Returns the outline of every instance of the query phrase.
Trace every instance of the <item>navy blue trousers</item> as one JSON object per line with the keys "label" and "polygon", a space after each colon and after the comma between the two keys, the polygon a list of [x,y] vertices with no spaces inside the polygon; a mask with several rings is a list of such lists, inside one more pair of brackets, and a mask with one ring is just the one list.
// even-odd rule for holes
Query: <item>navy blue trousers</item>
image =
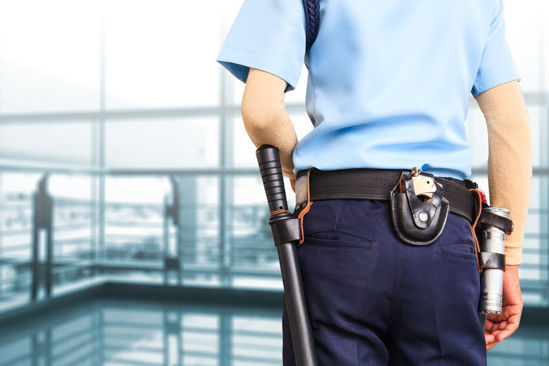
{"label": "navy blue trousers", "polygon": [[[400,241],[393,232],[388,201],[368,200],[327,200],[314,202],[303,220],[305,241],[297,248],[319,366],[392,365],[460,365],[467,366],[486,365],[486,348],[482,320],[478,312],[480,285],[474,241],[468,219],[450,212],[444,230],[436,242],[427,246],[412,246]],[[283,366],[296,365],[285,303],[282,318],[283,338]]]}

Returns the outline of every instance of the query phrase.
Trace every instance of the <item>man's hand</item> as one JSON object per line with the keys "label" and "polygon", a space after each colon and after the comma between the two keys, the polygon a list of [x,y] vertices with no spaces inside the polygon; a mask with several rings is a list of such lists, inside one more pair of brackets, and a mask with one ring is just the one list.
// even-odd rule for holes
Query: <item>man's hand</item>
{"label": "man's hand", "polygon": [[290,179],[291,185],[292,188],[295,193],[295,179]]}
{"label": "man's hand", "polygon": [[523,307],[523,303],[518,274],[518,265],[507,265],[504,273],[503,292],[503,299],[502,313],[498,315],[494,314],[487,314],[484,329],[485,330],[486,348],[488,350],[495,346],[497,343],[508,337],[517,329],[519,325]]}

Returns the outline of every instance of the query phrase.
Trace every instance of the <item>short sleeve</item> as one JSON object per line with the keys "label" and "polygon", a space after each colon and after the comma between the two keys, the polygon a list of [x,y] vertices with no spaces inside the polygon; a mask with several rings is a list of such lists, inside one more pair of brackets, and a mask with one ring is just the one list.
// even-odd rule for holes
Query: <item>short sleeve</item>
{"label": "short sleeve", "polygon": [[516,69],[511,52],[506,40],[506,26],[503,14],[503,0],[495,0],[496,5],[492,14],[489,32],[485,46],[481,57],[481,61],[476,76],[473,87],[471,91],[474,97],[485,91],[503,83],[515,80],[521,81]]}
{"label": "short sleeve", "polygon": [[233,24],[217,57],[217,61],[237,78],[245,83],[251,67],[274,74],[287,82],[285,93],[296,88],[305,59],[306,31],[305,14],[302,1],[296,0],[245,0]]}

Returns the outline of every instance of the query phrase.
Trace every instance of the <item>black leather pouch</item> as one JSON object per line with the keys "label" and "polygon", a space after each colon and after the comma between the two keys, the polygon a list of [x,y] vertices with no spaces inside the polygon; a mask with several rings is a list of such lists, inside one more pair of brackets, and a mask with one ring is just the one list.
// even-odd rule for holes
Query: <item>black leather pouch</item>
{"label": "black leather pouch", "polygon": [[432,244],[440,235],[444,228],[449,211],[449,201],[442,196],[443,187],[441,183],[436,182],[432,174],[424,173],[420,174],[432,178],[436,186],[436,190],[430,198],[419,197],[415,194],[411,171],[402,171],[401,175],[398,182],[390,193],[390,199],[392,222],[394,230],[399,239],[408,244],[421,246]]}

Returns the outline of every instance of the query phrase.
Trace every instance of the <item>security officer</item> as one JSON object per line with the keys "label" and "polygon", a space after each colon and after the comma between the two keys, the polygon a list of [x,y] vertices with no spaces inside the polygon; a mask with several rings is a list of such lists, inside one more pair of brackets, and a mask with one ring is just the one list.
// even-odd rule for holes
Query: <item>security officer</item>
{"label": "security officer", "polygon": [[[306,50],[306,21],[304,8],[300,0],[245,0],[216,60],[246,85],[242,102],[242,115],[246,130],[257,147],[268,144],[279,147],[284,174],[294,182],[296,177],[309,176],[307,182],[331,191],[330,199],[309,200],[306,210],[301,209],[304,239],[298,251],[318,360],[321,365],[486,365],[486,350],[512,334],[518,327],[523,306],[518,275],[531,183],[531,135],[524,101],[518,84],[519,78],[506,40],[502,0],[451,0],[320,1],[320,32],[312,47]],[[450,211],[438,236],[430,245],[410,245],[397,236],[389,201],[378,199],[352,199],[352,190],[374,185],[369,180],[389,172],[418,171],[449,187],[466,187],[466,179],[471,173],[472,150],[468,142],[464,124],[467,114],[469,93],[475,97],[486,119],[489,138],[488,178],[491,206],[509,208],[515,229],[506,239],[503,314],[487,316],[483,326],[478,311],[480,291],[476,240],[471,217]],[[299,142],[284,106],[284,93],[295,89],[304,62],[309,70],[305,108],[315,128]],[[285,366],[295,364],[285,307],[283,317],[283,360]],[[361,180],[354,181],[348,172],[356,172]],[[451,210],[460,201],[450,201]]]}

